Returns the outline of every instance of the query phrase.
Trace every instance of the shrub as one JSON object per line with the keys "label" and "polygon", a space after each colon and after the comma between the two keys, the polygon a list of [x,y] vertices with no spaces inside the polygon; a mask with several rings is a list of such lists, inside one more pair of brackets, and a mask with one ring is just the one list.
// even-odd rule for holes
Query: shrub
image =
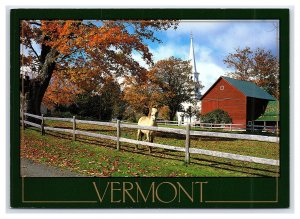
{"label": "shrub", "polygon": [[232,120],[228,113],[225,111],[221,109],[216,109],[206,114],[201,116],[201,121],[205,123],[213,123],[217,124],[222,123],[231,123],[232,121]]}
{"label": "shrub", "polygon": [[67,118],[72,118],[73,116],[74,115],[67,111],[53,111],[51,114],[52,117]]}

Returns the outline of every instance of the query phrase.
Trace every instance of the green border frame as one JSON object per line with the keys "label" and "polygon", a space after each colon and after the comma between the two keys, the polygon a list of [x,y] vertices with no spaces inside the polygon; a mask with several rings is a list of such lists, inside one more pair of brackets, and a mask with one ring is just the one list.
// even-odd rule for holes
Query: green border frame
{"label": "green border frame", "polygon": [[[285,208],[289,207],[290,164],[289,155],[290,151],[289,146],[289,9],[12,9],[11,13],[10,34],[10,103],[10,140],[11,144],[10,153],[10,200],[12,208],[136,208]],[[19,60],[20,49],[19,44],[19,22],[23,19],[150,19],[158,19],[201,20],[212,19],[219,20],[223,19],[236,20],[276,19],[280,20],[280,114],[281,121],[280,128],[280,178],[265,178],[213,177],[199,178],[195,177],[183,178],[93,178],[20,178],[20,149],[19,109],[20,105],[19,88],[19,71],[20,67]],[[166,182],[175,183],[179,182],[183,185],[190,185],[190,182],[204,182],[202,196],[192,203],[186,199],[180,202],[165,203],[159,202],[133,203],[129,200],[124,203],[111,203],[109,199],[100,203],[98,189],[102,189],[107,182],[123,182],[140,183],[141,189],[149,187],[152,182],[159,183]],[[168,199],[168,193],[162,193],[162,197]]]}

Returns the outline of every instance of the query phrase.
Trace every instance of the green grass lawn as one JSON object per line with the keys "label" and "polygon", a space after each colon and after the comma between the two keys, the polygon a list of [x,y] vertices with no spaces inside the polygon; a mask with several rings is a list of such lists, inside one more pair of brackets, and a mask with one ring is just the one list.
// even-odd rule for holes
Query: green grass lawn
{"label": "green grass lawn", "polygon": [[[59,133],[47,131],[45,136],[41,136],[39,131],[33,128],[29,128],[22,134],[21,151],[21,156],[35,161],[49,164],[65,168],[80,173],[92,176],[144,176],[148,177],[157,176],[215,176],[229,177],[262,176],[278,176],[278,167],[267,165],[257,164],[194,154],[191,154],[191,162],[188,166],[184,164],[184,153],[154,148],[153,153],[149,154],[147,149],[143,146],[139,146],[139,151],[134,149],[135,145],[122,143],[120,152],[116,150],[116,142],[82,136],[78,136],[77,141],[73,142],[70,134]],[[259,157],[274,159],[279,159],[279,145],[275,143],[207,137],[193,137],[191,140],[191,147]],[[154,141],[156,143],[165,144],[184,147],[185,137],[169,133],[158,133]],[[115,136],[116,132],[115,128],[93,125],[79,124],[77,128],[83,130]],[[136,130],[130,129],[122,129],[121,137],[136,139]],[[56,127],[60,127],[71,128],[71,123],[52,121],[47,121],[45,125]]]}

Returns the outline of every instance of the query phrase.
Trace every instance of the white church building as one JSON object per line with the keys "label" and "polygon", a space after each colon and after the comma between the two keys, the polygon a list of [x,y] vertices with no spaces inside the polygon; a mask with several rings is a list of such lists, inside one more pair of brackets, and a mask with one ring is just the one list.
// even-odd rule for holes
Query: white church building
{"label": "white church building", "polygon": [[[200,100],[201,94],[199,87],[196,85],[192,94],[192,102],[187,102],[181,103],[183,107],[183,111],[181,112],[177,112],[177,118],[178,124],[181,124],[194,123],[198,121],[197,116],[191,112],[195,111],[200,112],[201,108],[201,104]],[[195,57],[193,41],[193,38],[192,33],[190,39],[190,44],[189,59],[191,63],[192,69],[191,77],[190,78],[195,82],[199,82],[199,73],[197,70]]]}

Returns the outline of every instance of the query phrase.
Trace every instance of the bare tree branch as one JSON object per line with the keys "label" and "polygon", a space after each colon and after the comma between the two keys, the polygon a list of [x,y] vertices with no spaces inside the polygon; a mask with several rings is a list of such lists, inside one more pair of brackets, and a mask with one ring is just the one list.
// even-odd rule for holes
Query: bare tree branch
{"label": "bare tree branch", "polygon": [[41,23],[39,23],[35,21],[32,21],[28,22],[29,24],[34,25],[41,26]]}
{"label": "bare tree branch", "polygon": [[29,38],[28,43],[28,44],[31,50],[32,50],[36,57],[39,61],[42,65],[41,59],[40,61],[40,57],[36,51],[33,47]]}

